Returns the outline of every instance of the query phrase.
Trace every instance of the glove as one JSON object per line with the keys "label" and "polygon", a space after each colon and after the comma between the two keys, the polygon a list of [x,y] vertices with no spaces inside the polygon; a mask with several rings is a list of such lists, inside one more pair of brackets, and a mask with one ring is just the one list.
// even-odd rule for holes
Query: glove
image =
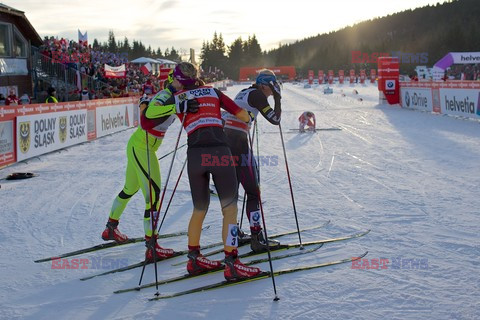
{"label": "glove", "polygon": [[177,107],[177,113],[197,113],[199,108],[199,104],[197,100],[196,99],[193,99],[189,100],[185,100],[180,103]]}
{"label": "glove", "polygon": [[273,96],[275,100],[280,99],[281,99],[281,90],[279,85],[278,82],[274,81],[270,81],[269,84],[268,84],[272,92]]}
{"label": "glove", "polygon": [[139,107],[142,113],[146,108],[147,108],[150,102],[150,100],[151,99],[147,98],[142,97],[140,100],[139,105]]}
{"label": "glove", "polygon": [[255,119],[255,117],[253,113],[249,111],[247,111],[248,115],[249,115],[250,119],[247,123],[249,124],[253,122]]}

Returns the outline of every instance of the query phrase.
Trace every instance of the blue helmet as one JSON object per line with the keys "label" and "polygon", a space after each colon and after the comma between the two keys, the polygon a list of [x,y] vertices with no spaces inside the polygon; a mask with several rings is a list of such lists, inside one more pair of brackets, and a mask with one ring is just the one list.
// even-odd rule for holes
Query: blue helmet
{"label": "blue helmet", "polygon": [[273,71],[266,69],[262,69],[264,70],[261,70],[256,78],[256,84],[260,84],[267,85],[271,83],[276,83],[277,81],[277,79]]}

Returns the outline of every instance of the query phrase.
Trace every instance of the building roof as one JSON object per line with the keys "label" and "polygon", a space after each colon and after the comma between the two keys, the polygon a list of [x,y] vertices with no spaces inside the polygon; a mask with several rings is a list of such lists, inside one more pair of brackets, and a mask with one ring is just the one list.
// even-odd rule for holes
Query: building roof
{"label": "building roof", "polygon": [[35,29],[31,24],[25,15],[23,11],[10,7],[0,2],[0,13],[5,13],[3,14],[11,15],[13,19],[17,22],[18,26],[21,31],[31,42],[35,46],[39,46],[43,44],[43,42],[41,38]]}

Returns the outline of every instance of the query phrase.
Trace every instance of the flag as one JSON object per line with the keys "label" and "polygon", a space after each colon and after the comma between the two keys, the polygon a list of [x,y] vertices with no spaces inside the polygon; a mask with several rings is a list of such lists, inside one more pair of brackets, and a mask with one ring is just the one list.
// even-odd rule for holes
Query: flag
{"label": "flag", "polygon": [[80,30],[78,28],[78,41],[81,46],[82,44],[87,47],[88,43],[88,37],[87,32],[86,30],[85,34],[82,34]]}
{"label": "flag", "polygon": [[148,75],[152,70],[152,65],[149,63],[146,64],[139,69],[146,75]]}
{"label": "flag", "polygon": [[108,78],[125,78],[126,76],[126,71],[125,64],[120,65],[122,66],[117,67],[113,67],[106,64],[104,65],[105,73],[105,77]]}

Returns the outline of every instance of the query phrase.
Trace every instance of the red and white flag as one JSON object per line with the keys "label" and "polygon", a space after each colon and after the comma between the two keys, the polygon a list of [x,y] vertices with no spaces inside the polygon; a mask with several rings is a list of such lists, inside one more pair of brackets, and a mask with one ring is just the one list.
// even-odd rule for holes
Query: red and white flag
{"label": "red and white flag", "polygon": [[126,76],[126,71],[125,64],[120,65],[122,66],[117,67],[113,67],[106,64],[105,65],[104,70],[105,68],[105,77],[108,78],[125,78]]}
{"label": "red and white flag", "polygon": [[139,69],[146,75],[147,75],[152,72],[152,67],[151,63],[148,63],[144,65]]}

